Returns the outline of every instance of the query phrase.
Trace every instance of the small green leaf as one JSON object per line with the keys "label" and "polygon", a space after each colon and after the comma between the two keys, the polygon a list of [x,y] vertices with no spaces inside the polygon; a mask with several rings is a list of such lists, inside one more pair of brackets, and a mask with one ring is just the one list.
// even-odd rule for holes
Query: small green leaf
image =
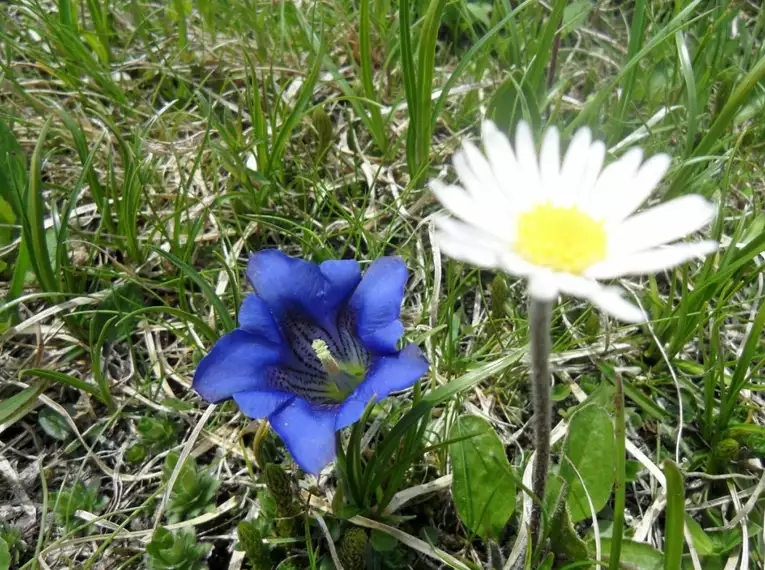
{"label": "small green leaf", "polygon": [[173,547],[173,537],[171,531],[163,527],[159,527],[154,534],[152,538],[152,542],[156,548],[163,549],[167,549]]}
{"label": "small green leaf", "polygon": [[353,504],[350,504],[345,501],[345,495],[342,487],[339,487],[333,498],[332,505],[332,510],[335,516],[336,517],[342,520],[347,520],[361,513],[361,509]]}
{"label": "small green leaf", "polygon": [[194,409],[194,405],[188,402],[176,398],[167,398],[162,401],[163,405],[174,410],[183,412],[188,411]]}
{"label": "small green leaf", "polygon": [[332,143],[334,138],[334,129],[330,117],[322,107],[317,107],[312,114],[312,123],[318,135],[317,150],[317,160],[320,160]]}
{"label": "small green leaf", "polygon": [[640,471],[643,467],[641,463],[637,461],[633,460],[627,460],[625,465],[626,469],[626,481],[631,482],[636,481],[638,477]]}
{"label": "small green leaf", "polygon": [[379,552],[389,552],[395,549],[398,544],[398,542],[396,538],[386,533],[376,530],[372,530],[370,538],[370,543],[372,547],[375,550]]}
{"label": "small green leaf", "polygon": [[263,537],[261,532],[255,522],[245,521],[241,521],[237,527],[237,533],[240,545],[253,569],[271,568],[271,557],[268,548],[263,542]]}
{"label": "small green leaf", "polygon": [[449,447],[454,472],[452,490],[458,515],[465,525],[473,532],[485,538],[498,537],[514,510],[516,498],[516,482],[505,454],[504,446],[488,422],[476,416],[461,416],[455,423],[450,432],[450,438],[455,441]]}
{"label": "small green leaf", "polygon": [[567,501],[571,514],[571,521],[577,522],[591,517],[587,495],[589,495],[596,513],[605,506],[610,496],[614,481],[614,461],[615,445],[612,420],[604,407],[589,405],[580,409],[572,415],[564,448],[565,459],[561,462],[560,474],[568,482],[569,490]]}
{"label": "small green leaf", "polygon": [[589,0],[578,0],[567,5],[563,12],[563,15],[561,28],[568,32],[584,23],[594,4]]}
{"label": "small green leaf", "polygon": [[147,451],[145,446],[141,444],[134,444],[127,449],[125,453],[125,459],[128,463],[133,464],[138,464],[144,461],[147,455]]}
{"label": "small green leaf", "polygon": [[556,384],[553,388],[551,396],[552,401],[557,402],[564,400],[569,396],[571,392],[571,388],[569,384],[562,383],[560,384]]}
{"label": "small green leaf", "polygon": [[552,570],[554,566],[553,566],[555,561],[555,557],[553,553],[549,553],[540,566],[539,565],[539,570]]}
{"label": "small green leaf", "polygon": [[40,410],[38,417],[38,422],[43,431],[51,437],[60,441],[66,441],[70,438],[72,433],[70,427],[63,416],[54,410],[46,407]]}
{"label": "small green leaf", "polygon": [[568,560],[586,560],[588,555],[586,543],[579,537],[569,516],[567,507],[560,509],[553,522],[550,534],[552,548],[556,555],[560,558]]}

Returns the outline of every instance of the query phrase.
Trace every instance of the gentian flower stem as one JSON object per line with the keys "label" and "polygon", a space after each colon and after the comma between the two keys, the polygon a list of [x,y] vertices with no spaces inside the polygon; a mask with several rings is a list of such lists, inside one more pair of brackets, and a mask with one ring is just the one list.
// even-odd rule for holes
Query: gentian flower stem
{"label": "gentian flower stem", "polygon": [[532,491],[539,501],[533,503],[530,524],[532,544],[536,545],[540,538],[541,512],[544,497],[550,458],[551,398],[549,357],[551,350],[551,333],[552,301],[531,299],[529,306],[532,400],[534,416],[533,421],[533,431],[535,451],[535,459],[532,475]]}

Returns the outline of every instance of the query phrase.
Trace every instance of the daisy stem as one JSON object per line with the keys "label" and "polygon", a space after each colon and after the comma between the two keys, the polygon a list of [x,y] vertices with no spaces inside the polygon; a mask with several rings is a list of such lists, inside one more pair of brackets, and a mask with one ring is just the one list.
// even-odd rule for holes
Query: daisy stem
{"label": "daisy stem", "polygon": [[544,498],[550,458],[551,398],[549,358],[551,350],[551,333],[552,301],[532,299],[529,306],[532,399],[533,409],[533,431],[535,451],[535,458],[532,475],[532,491],[537,499],[532,506],[530,525],[532,544],[536,545],[540,538],[541,514]]}

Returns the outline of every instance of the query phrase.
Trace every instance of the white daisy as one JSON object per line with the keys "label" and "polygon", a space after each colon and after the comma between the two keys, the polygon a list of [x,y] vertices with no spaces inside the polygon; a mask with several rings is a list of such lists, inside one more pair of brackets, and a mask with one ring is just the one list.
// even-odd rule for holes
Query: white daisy
{"label": "white daisy", "polygon": [[713,218],[716,208],[700,195],[687,195],[635,214],[671,165],[669,156],[661,153],[643,162],[641,148],[633,148],[604,168],[606,148],[602,141],[593,141],[589,128],[577,130],[561,163],[559,135],[554,127],[547,131],[537,155],[530,127],[522,121],[517,128],[514,147],[492,122],[485,121],[481,130],[485,155],[473,144],[467,141],[452,160],[463,187],[434,180],[429,185],[442,204],[455,218],[442,217],[436,220],[439,246],[448,256],[488,268],[495,268],[528,279],[530,294],[540,300],[554,300],[560,292],[584,298],[620,319],[631,322],[645,321],[644,312],[623,298],[620,289],[599,284],[596,280],[657,272],[714,251],[718,245],[715,241],[669,244],[699,230]]}

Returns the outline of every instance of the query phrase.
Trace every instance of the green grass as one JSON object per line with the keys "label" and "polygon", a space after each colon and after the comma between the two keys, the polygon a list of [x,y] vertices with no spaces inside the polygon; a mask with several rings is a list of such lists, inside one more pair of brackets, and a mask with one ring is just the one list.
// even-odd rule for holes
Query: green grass
{"label": "green grass", "polygon": [[[184,0],[152,4],[139,0],[60,0],[56,3],[0,3],[0,342],[0,504],[12,507],[2,516],[24,532],[20,568],[142,568],[159,502],[166,493],[165,456],[184,447],[222,484],[203,519],[178,523],[195,529],[196,541],[213,546],[209,568],[229,568],[238,523],[261,509],[269,525],[269,503],[258,478],[265,462],[278,462],[300,479],[277,437],[242,417],[231,403],[218,406],[201,431],[194,432],[207,406],[189,389],[195,366],[219,336],[235,327],[237,309],[248,289],[242,273],[249,251],[272,247],[316,261],[400,254],[411,271],[403,315],[409,339],[423,346],[431,360],[431,373],[414,392],[387,400],[354,429],[339,465],[350,486],[337,499],[337,479],[322,480],[313,497],[336,544],[351,525],[373,529],[367,549],[369,568],[433,568],[439,555],[453,568],[503,567],[518,534],[520,506],[500,536],[479,538],[461,524],[448,490],[450,427],[458,415],[481,413],[497,430],[519,483],[530,451],[526,300],[523,283],[439,257],[431,242],[430,219],[439,207],[424,183],[439,173],[463,139],[476,139],[484,115],[508,130],[523,117],[539,135],[545,126],[557,125],[567,141],[577,126],[586,125],[612,146],[644,126],[643,150],[672,154],[672,166],[655,199],[699,192],[719,204],[720,215],[710,233],[724,245],[718,254],[655,277],[631,280],[630,287],[653,317],[647,326],[629,327],[603,318],[579,300],[566,299],[554,310],[555,421],[567,419],[584,398],[608,405],[616,421],[617,449],[627,448],[626,462],[618,461],[617,490],[597,517],[603,564],[612,552],[640,568],[688,567],[721,568],[733,557],[759,568],[765,561],[761,458],[765,452],[764,348],[765,202],[765,12],[754,2],[713,1],[553,2],[376,0],[282,3],[247,0]],[[331,568],[328,538],[308,510],[293,536],[279,536],[275,525],[259,529],[296,568]],[[92,483],[106,506],[63,523],[43,514],[55,510],[55,493]],[[143,439],[136,426],[146,417],[160,417],[180,426],[173,440],[126,461],[126,452]],[[433,487],[391,513],[405,490],[425,483]],[[595,552],[592,521],[584,520],[574,529]],[[556,560],[554,568],[596,567],[589,562]],[[380,431],[367,450],[361,447],[370,424]],[[683,540],[682,509],[695,551]],[[440,550],[429,558],[422,552],[430,542]],[[60,416],[55,430],[45,408]],[[624,516],[614,516],[613,505],[625,505]],[[665,469],[668,489],[656,483]],[[734,514],[751,503],[747,517]]]}

